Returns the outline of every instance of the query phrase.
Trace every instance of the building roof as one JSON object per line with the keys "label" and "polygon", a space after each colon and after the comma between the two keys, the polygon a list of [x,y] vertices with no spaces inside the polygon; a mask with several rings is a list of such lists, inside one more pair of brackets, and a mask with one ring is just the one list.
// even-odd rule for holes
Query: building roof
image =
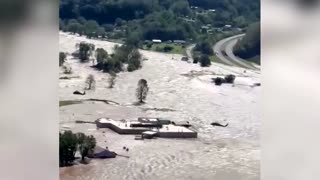
{"label": "building roof", "polygon": [[173,125],[169,124],[171,125],[164,125],[161,129],[160,127],[159,132],[193,132],[193,131],[187,128],[182,126],[177,126]]}
{"label": "building roof", "polygon": [[141,134],[149,135],[153,135],[157,134],[157,132],[151,131],[146,131]]}
{"label": "building roof", "polygon": [[177,43],[186,43],[186,41],[182,40],[175,40],[172,42]]}
{"label": "building roof", "polygon": [[153,39],[152,42],[157,42],[161,43],[162,41],[159,39]]}

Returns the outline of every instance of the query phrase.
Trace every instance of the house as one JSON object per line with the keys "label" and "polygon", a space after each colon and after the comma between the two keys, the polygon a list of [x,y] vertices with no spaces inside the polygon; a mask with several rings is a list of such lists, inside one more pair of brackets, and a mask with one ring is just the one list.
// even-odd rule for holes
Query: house
{"label": "house", "polygon": [[116,153],[103,148],[99,146],[96,146],[88,155],[88,157],[93,158],[98,158],[102,159],[109,158],[115,158],[117,154]]}
{"label": "house", "polygon": [[158,39],[153,39],[152,42],[155,43],[161,43],[162,41]]}
{"label": "house", "polygon": [[215,12],[217,10],[213,9],[210,9],[207,11],[211,12]]}
{"label": "house", "polygon": [[174,40],[173,42],[177,44],[185,44],[187,42],[183,40]]}

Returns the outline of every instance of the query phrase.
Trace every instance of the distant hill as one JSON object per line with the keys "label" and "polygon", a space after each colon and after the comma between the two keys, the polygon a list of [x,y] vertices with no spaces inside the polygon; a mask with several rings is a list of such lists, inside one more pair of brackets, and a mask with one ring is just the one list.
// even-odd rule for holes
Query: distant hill
{"label": "distant hill", "polygon": [[260,64],[261,45],[260,44],[260,22],[256,22],[258,23],[254,23],[249,26],[246,31],[246,35],[237,43],[234,49],[234,51],[235,55],[247,60],[255,62],[259,64]]}
{"label": "distant hill", "polygon": [[60,30],[83,34],[90,36],[107,36],[113,39],[125,39],[131,34],[136,38],[141,40],[150,39],[172,40],[175,39],[182,40],[197,39],[199,38],[216,40],[219,32],[209,34],[199,27],[209,27],[211,32],[216,30],[212,27],[222,27],[228,24],[237,27],[243,28],[255,21],[260,20],[260,0],[60,0],[59,10],[60,24]]}

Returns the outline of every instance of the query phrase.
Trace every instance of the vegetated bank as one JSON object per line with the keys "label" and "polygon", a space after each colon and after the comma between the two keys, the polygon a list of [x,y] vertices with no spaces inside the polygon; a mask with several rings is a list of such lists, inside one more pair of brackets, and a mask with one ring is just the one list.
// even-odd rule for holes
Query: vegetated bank
{"label": "vegetated bank", "polygon": [[[60,30],[85,35],[90,38],[105,38],[123,41],[129,39],[140,47],[148,45],[144,41],[148,40],[159,39],[163,42],[177,40],[181,41],[194,42],[205,39],[211,42],[215,42],[227,33],[238,33],[249,24],[260,19],[260,1],[241,0],[237,1],[225,0],[218,0],[214,1],[208,0],[151,0],[121,0],[117,1],[111,0],[80,0],[76,1],[70,0],[60,0],[59,12],[60,22]],[[182,53],[179,49],[173,47],[172,52]],[[171,52],[169,44],[166,50],[161,50]]]}
{"label": "vegetated bank", "polygon": [[247,28],[246,35],[235,45],[234,50],[235,55],[247,60],[255,63],[260,64],[261,45],[260,44],[260,22],[257,22],[252,24]]}

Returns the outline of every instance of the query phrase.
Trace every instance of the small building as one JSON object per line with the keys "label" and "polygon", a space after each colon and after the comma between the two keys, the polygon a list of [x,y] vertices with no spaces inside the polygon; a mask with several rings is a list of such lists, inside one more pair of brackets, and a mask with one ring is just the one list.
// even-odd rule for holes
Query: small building
{"label": "small building", "polygon": [[159,39],[153,39],[152,42],[155,43],[160,43],[163,42]]}
{"label": "small building", "polygon": [[177,44],[185,44],[187,42],[183,40],[174,40],[173,42]]}
{"label": "small building", "polygon": [[201,25],[201,29],[209,29],[210,27],[206,25],[202,26]]}
{"label": "small building", "polygon": [[216,10],[214,9],[210,9],[207,11],[212,12],[216,12]]}

